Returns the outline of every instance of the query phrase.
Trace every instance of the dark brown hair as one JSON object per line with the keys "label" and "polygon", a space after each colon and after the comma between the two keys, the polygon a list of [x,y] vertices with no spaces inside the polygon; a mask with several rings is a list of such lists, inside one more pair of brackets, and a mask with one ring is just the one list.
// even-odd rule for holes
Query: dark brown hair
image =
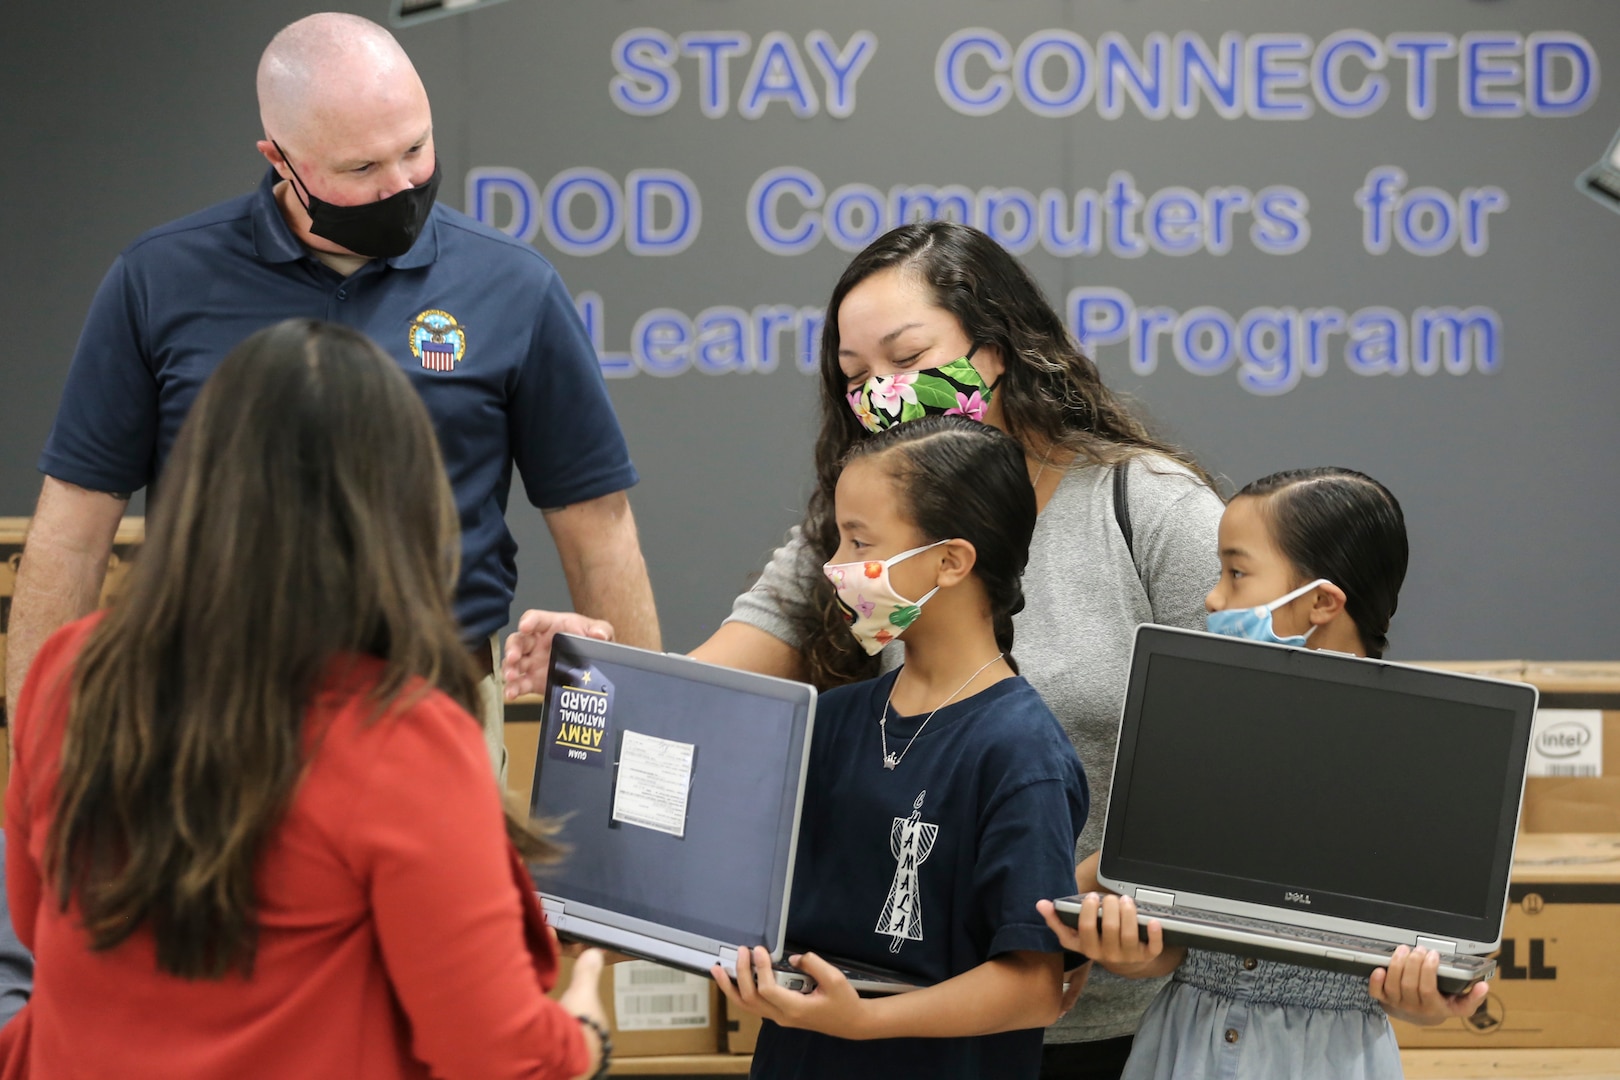
{"label": "dark brown hair", "polygon": [[810,680],[824,688],[876,675],[879,663],[860,649],[846,630],[833,591],[818,569],[839,546],[832,502],[840,465],[851,446],[868,436],[849,406],[845,376],[839,364],[838,310],[849,291],[872,275],[891,268],[912,276],[928,289],[935,304],[953,315],[972,344],[997,349],[1006,367],[995,389],[1008,432],[1027,452],[1072,454],[1077,462],[1114,465],[1140,453],[1156,453],[1185,466],[1213,488],[1213,482],[1188,454],[1156,437],[1101,380],[1095,365],[1082,351],[1024,266],[982,231],[951,222],[931,221],[900,226],[879,238],[854,258],[838,281],[829,300],[821,345],[821,423],[815,449],[816,486],[803,525],[805,545],[799,577],[812,585],[809,604],[789,605],[789,614],[799,629]]}
{"label": "dark brown hair", "polygon": [[1025,607],[1021,578],[1027,564],[1037,505],[1021,448],[1011,437],[988,425],[956,416],[929,416],[898,425],[851,445],[845,464],[864,458],[873,461],[896,482],[899,515],[917,528],[927,542],[961,538],[974,546],[976,557],[972,572],[985,589],[997,644],[1015,673],[1013,616]]}
{"label": "dark brown hair", "polygon": [[257,942],[256,863],[289,803],[305,763],[304,714],[315,692],[346,658],[373,655],[385,663],[372,695],[375,722],[436,688],[471,714],[479,709],[477,676],[450,609],[459,549],[457,515],[427,411],[395,362],[353,329],[311,320],[289,320],[254,334],[227,356],[195,400],[153,499],[145,542],[120,600],[93,631],[77,660],[46,854],[46,873],[64,910],[76,898],[92,948],[111,949],[146,924],[155,935],[158,969],[180,976],[218,978],[233,970],[251,973]]}
{"label": "dark brown hair", "polygon": [[1368,656],[1381,658],[1389,646],[1387,636],[1408,567],[1409,550],[1402,509],[1393,494],[1375,479],[1354,470],[1335,466],[1277,472],[1248,484],[1235,497],[1255,497],[1275,543],[1302,579],[1326,579],[1346,592],[1346,607]]}

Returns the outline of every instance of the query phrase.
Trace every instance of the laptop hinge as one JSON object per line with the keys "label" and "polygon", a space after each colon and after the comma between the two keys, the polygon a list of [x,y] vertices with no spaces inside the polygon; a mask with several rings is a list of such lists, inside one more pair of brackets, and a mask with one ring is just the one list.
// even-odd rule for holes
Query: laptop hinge
{"label": "laptop hinge", "polygon": [[1174,906],[1175,900],[1175,894],[1146,888],[1139,888],[1135,891],[1134,898],[1138,901],[1168,907]]}
{"label": "laptop hinge", "polygon": [[1456,942],[1422,936],[1420,935],[1415,942],[1416,947],[1428,949],[1443,955],[1453,955],[1458,951]]}
{"label": "laptop hinge", "polygon": [[735,972],[738,950],[733,947],[721,946],[718,950],[717,961],[722,968],[730,972]]}

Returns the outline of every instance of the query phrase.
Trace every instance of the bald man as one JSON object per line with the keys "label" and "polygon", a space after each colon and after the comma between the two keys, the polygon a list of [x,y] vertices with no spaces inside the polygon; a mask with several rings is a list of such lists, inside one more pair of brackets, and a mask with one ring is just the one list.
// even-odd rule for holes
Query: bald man
{"label": "bald man", "polygon": [[116,528],[131,493],[155,481],[196,392],[227,351],[255,330],[295,315],[334,320],[364,331],[398,360],[431,412],[460,513],[464,546],[456,609],[470,653],[485,676],[486,736],[496,771],[504,773],[498,669],[493,662],[494,636],[507,621],[516,578],[514,541],[503,520],[514,463],[531,503],[542,509],[577,610],[612,623],[620,640],[653,649],[661,644],[651,590],[626,492],[637,480],[586,330],[555,270],[535,250],[433,201],[440,177],[428,96],[408,57],[386,29],[355,15],[313,14],[281,30],[263,53],[256,81],[264,133],[256,148],[271,165],[257,191],[153,230],[120,254],[93,301],[39,468],[46,475],[17,578],[11,612],[5,685],[14,701],[37,649],[54,629],[94,609]]}

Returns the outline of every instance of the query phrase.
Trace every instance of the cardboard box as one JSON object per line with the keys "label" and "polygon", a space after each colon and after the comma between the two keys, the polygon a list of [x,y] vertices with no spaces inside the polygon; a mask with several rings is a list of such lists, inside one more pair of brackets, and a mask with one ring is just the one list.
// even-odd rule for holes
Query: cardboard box
{"label": "cardboard box", "polygon": [[1528,662],[1524,660],[1464,661],[1423,661],[1399,661],[1416,666],[1514,681],[1523,681]]}
{"label": "cardboard box", "polygon": [[1395,1022],[1398,1039],[1402,1047],[1463,1048],[1516,1047],[1620,1047],[1620,896],[1620,835],[1530,833],[1519,835],[1497,972],[1486,1000],[1474,1015],[1429,1028]]}
{"label": "cardboard box", "polygon": [[744,1011],[730,1008],[727,1002],[726,1017],[726,1051],[735,1055],[752,1054],[756,1047],[758,1037],[763,1023],[762,1018]]}
{"label": "cardboard box", "polygon": [[1616,1080],[1620,1075],[1620,1049],[1507,1049],[1496,1050],[1424,1049],[1404,1050],[1401,1055],[1405,1080],[1560,1080]]}
{"label": "cardboard box", "polygon": [[1541,833],[1620,833],[1620,662],[1563,662],[1507,660],[1418,662],[1418,666],[1532,683],[1540,694],[1519,831]]}
{"label": "cardboard box", "polygon": [[530,719],[530,711],[516,702],[508,702],[505,713],[504,740],[507,751],[507,790],[509,797],[524,813],[528,810],[542,725],[537,715]]}
{"label": "cardboard box", "polygon": [[[599,987],[614,1046],[614,1058],[703,1054],[723,1052],[722,997],[713,980],[643,961],[626,961],[605,967]],[[572,971],[572,961],[564,957],[554,997],[567,987]]]}
{"label": "cardboard box", "polygon": [[1531,775],[1527,780],[1522,830],[1540,833],[1620,833],[1620,663],[1556,663],[1531,661],[1524,677],[1540,691]]}

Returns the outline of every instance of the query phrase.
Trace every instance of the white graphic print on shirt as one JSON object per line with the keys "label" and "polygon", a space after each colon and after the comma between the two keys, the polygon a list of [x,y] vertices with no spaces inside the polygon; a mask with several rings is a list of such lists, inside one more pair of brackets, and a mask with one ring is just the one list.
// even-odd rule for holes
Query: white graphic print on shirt
{"label": "white graphic print on shirt", "polygon": [[920,821],[920,813],[926,794],[926,789],[917,796],[910,817],[893,819],[890,840],[891,851],[897,862],[897,868],[875,931],[891,938],[889,951],[899,953],[904,940],[923,940],[918,871],[931,852],[938,834],[939,825]]}

